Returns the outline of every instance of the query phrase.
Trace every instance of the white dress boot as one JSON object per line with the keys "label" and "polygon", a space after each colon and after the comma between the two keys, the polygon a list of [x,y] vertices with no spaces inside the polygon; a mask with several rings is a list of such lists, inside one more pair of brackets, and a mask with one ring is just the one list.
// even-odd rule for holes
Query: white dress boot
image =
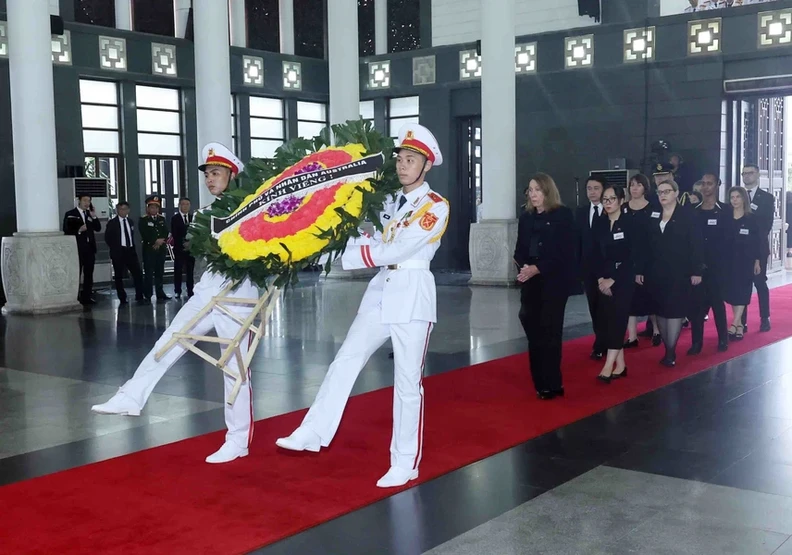
{"label": "white dress boot", "polygon": [[96,413],[103,414],[123,415],[132,416],[140,416],[141,409],[134,400],[119,390],[108,402],[92,406],[91,410]]}
{"label": "white dress boot", "polygon": [[238,458],[247,456],[249,452],[247,448],[243,448],[230,441],[226,441],[218,451],[208,456],[205,460],[207,463],[214,464],[230,462]]}
{"label": "white dress boot", "polygon": [[289,437],[276,439],[276,445],[282,448],[294,451],[302,451],[319,452],[321,447],[321,437],[317,434],[307,427],[299,426]]}
{"label": "white dress boot", "polygon": [[419,473],[418,470],[406,469],[394,466],[390,468],[388,472],[376,483],[377,487],[384,488],[397,487],[405,485],[410,481],[418,478]]}

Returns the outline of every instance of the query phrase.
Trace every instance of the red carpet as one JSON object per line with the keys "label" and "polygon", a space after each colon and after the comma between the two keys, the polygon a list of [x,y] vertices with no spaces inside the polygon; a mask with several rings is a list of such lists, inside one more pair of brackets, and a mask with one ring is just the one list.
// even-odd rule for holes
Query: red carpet
{"label": "red carpet", "polygon": [[[376,488],[375,481],[388,469],[392,390],[388,388],[352,398],[333,446],[320,454],[294,454],[276,450],[274,439],[291,432],[300,421],[304,410],[258,422],[251,456],[223,466],[205,465],[203,457],[221,445],[223,433],[215,433],[0,488],[0,553],[114,554],[241,553],[260,547],[369,504],[394,493]],[[549,402],[538,402],[530,382],[526,355],[522,354],[426,378],[426,442],[420,481],[428,480],[742,354],[792,335],[792,286],[772,291],[773,332],[759,334],[756,302],[752,305],[749,335],[723,355],[715,352],[714,324],[708,323],[704,353],[692,359],[684,356],[690,342],[688,330],[682,335],[678,368],[671,370],[658,366],[662,348],[644,347],[627,353],[630,376],[606,386],[595,381],[600,365],[587,359],[592,339],[583,338],[567,342],[564,353],[566,399]]]}

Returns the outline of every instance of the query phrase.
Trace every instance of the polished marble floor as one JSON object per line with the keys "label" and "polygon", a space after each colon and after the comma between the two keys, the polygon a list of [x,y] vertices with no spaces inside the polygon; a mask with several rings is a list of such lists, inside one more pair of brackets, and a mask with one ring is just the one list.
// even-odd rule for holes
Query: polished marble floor
{"label": "polished marble floor", "polygon": [[[628,402],[258,551],[262,553],[489,553],[792,553],[792,411],[792,368],[792,338]],[[140,418],[93,415],[89,406],[108,398],[132,373],[176,312],[182,302],[119,306],[110,290],[97,292],[98,305],[81,313],[36,317],[0,316],[0,485],[223,429],[221,374],[193,356],[183,357],[160,382]],[[280,302],[252,366],[256,418],[263,418],[309,406],[355,312],[366,282],[319,279],[315,274],[305,274],[299,287],[288,292]],[[438,275],[439,320],[430,343],[426,373],[434,374],[520,352],[526,346],[516,315],[519,295],[516,289],[468,287],[462,275]],[[387,344],[374,355],[352,391],[358,393],[392,385],[392,365]],[[567,308],[565,335],[570,338],[591,333],[585,299],[573,296]],[[773,287],[792,282],[783,272],[772,278]]]}

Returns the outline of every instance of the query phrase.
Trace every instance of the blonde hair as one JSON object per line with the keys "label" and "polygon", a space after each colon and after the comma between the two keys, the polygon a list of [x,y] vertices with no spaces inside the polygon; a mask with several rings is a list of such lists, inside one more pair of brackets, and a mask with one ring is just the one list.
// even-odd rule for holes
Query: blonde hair
{"label": "blonde hair", "polygon": [[728,194],[728,199],[731,203],[731,194],[736,191],[742,199],[743,203],[743,209],[744,213],[748,214],[752,213],[750,202],[747,191],[744,187],[738,186],[734,186],[729,189]]}
{"label": "blonde hair", "polygon": [[679,192],[679,187],[677,183],[672,179],[665,179],[658,184],[658,190],[660,185],[666,184],[670,185],[675,192]]}
{"label": "blonde hair", "polygon": [[[558,189],[555,182],[551,176],[545,173],[540,172],[531,177],[529,181],[535,181],[538,185],[544,196],[544,209],[547,211],[551,211],[561,206],[563,206]],[[531,206],[528,208],[535,211],[535,207]]]}

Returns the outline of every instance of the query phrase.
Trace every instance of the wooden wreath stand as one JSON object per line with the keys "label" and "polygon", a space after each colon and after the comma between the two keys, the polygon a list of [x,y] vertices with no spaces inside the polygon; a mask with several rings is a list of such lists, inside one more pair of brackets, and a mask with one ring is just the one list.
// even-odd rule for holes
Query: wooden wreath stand
{"label": "wooden wreath stand", "polygon": [[[238,282],[233,281],[196,314],[179,332],[174,333],[168,343],[155,354],[155,360],[159,360],[166,353],[177,344],[199,356],[235,380],[234,388],[227,400],[228,405],[233,405],[241,387],[247,380],[247,369],[259,343],[262,339],[266,323],[282,293],[282,288],[270,287],[264,295],[259,298],[246,298],[230,297],[229,294]],[[239,330],[233,338],[199,335],[191,334],[192,330],[199,321],[215,309],[225,314],[240,325]],[[198,341],[221,344],[221,358],[217,359],[195,346]],[[251,314],[244,319],[234,312],[231,307],[252,306]],[[243,357],[240,346],[249,332],[253,334],[245,357]],[[227,366],[232,356],[235,357],[239,371],[235,372]]]}

